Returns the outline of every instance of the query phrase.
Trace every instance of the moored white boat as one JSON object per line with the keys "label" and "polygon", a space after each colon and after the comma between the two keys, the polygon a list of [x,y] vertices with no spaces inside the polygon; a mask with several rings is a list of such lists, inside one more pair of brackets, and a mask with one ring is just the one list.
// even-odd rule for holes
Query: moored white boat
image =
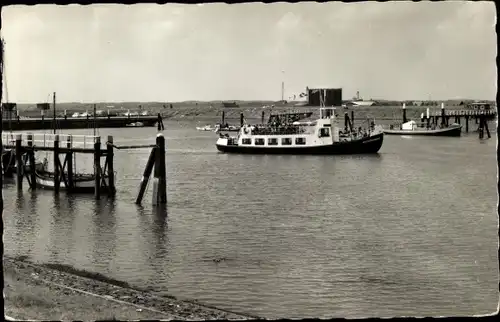
{"label": "moored white boat", "polygon": [[[73,186],[69,187],[65,180],[61,180],[59,189],[72,192],[91,193],[95,192],[95,176],[92,174],[73,174]],[[46,189],[53,190],[55,186],[54,173],[47,171],[36,171],[36,182],[39,187]],[[108,176],[105,176],[103,179],[107,186],[109,186]],[[100,187],[101,192],[105,193],[108,191],[104,187]],[[67,173],[66,176],[67,179]]]}
{"label": "moored white boat", "polygon": [[445,127],[433,126],[428,128],[428,127],[420,125],[420,126],[414,121],[409,121],[402,124],[399,128],[395,128],[392,125],[390,129],[385,129],[383,133],[390,135],[409,135],[432,136],[440,136],[457,137],[461,136],[462,125],[454,123],[449,126]]}

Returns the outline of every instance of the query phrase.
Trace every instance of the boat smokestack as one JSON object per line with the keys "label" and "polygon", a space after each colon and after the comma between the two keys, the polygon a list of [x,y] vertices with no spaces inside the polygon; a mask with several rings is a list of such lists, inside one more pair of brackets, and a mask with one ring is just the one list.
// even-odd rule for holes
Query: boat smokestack
{"label": "boat smokestack", "polygon": [[406,123],[407,121],[406,109],[406,105],[404,102],[402,107],[403,111],[403,123]]}

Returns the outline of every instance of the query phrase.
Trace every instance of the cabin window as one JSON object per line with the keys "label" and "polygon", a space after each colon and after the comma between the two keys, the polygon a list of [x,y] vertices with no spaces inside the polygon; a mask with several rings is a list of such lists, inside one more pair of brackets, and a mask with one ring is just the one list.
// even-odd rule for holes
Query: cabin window
{"label": "cabin window", "polygon": [[292,143],[292,142],[291,138],[282,138],[282,142],[281,140],[282,145],[291,145]]}
{"label": "cabin window", "polygon": [[278,141],[277,138],[269,138],[268,141],[268,145],[278,145]]}
{"label": "cabin window", "polygon": [[251,139],[249,138],[243,138],[242,140],[242,144],[247,145],[251,145]]}
{"label": "cabin window", "polygon": [[264,145],[264,141],[265,142],[263,138],[256,138],[255,141],[255,145]]}
{"label": "cabin window", "polygon": [[330,135],[330,133],[329,128],[321,128],[320,131],[320,137],[329,137]]}
{"label": "cabin window", "polygon": [[299,137],[295,139],[295,144],[298,145],[305,145],[306,141],[305,138]]}

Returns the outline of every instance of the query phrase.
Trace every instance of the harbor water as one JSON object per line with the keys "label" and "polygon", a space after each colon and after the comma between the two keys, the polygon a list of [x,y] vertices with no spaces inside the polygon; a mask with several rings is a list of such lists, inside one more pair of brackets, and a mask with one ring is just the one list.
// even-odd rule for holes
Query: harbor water
{"label": "harbor water", "polygon": [[[95,272],[158,292],[189,299],[226,309],[269,318],[469,315],[495,312],[498,304],[498,238],[496,137],[480,142],[476,132],[457,138],[385,136],[379,155],[333,156],[228,155],[216,152],[214,132],[196,132],[194,122],[165,121],[167,145],[168,201],[167,217],[153,210],[151,203],[151,184],[141,208],[133,205],[150,149],[116,151],[117,195],[115,202],[104,197],[97,203],[92,196],[56,196],[50,191],[30,192],[26,183],[22,192],[17,192],[14,181],[4,183],[4,248],[7,255],[28,255],[33,261],[60,263]],[[101,136],[114,135],[115,141],[130,140],[152,144],[156,133],[154,128],[100,129]],[[76,166],[91,171],[92,163],[77,158]],[[91,134],[92,130],[66,130],[75,134]]]}

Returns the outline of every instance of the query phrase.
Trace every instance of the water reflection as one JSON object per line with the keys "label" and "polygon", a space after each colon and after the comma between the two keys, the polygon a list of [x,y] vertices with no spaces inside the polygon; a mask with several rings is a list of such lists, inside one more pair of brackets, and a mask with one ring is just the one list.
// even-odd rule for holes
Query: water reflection
{"label": "water reflection", "polygon": [[141,206],[137,206],[138,219],[140,228],[141,248],[143,256],[143,267],[147,267],[147,271],[143,277],[146,281],[147,287],[151,290],[161,291],[157,286],[159,281],[164,281],[170,279],[170,274],[167,269],[169,262],[168,250],[169,246],[168,231],[168,225],[167,220],[168,218],[167,205],[160,205],[148,210]]}
{"label": "water reflection", "polygon": [[116,252],[117,231],[116,212],[116,200],[109,198],[110,199],[104,198],[95,201],[92,216],[92,223],[91,254],[90,263],[99,269],[102,269],[106,272],[108,272]]}
{"label": "water reflection", "polygon": [[66,194],[58,194],[54,193],[52,206],[49,211],[50,219],[50,223],[49,252],[51,261],[57,263],[64,263],[71,253],[75,245],[75,234],[74,224],[76,212],[75,199],[74,201],[75,196]]}

